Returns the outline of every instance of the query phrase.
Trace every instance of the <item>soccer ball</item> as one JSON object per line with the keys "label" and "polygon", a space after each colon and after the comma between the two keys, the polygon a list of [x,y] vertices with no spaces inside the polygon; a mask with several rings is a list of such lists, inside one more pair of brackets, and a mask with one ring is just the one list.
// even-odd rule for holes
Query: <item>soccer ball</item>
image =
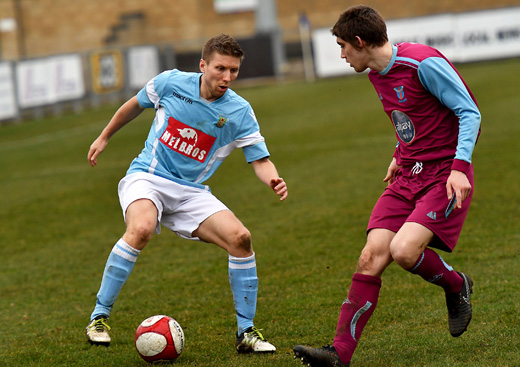
{"label": "soccer ball", "polygon": [[162,361],[172,361],[179,357],[184,347],[184,334],[182,328],[176,320],[168,316],[162,315],[156,315],[148,318],[141,323],[136,330],[135,339],[135,346],[140,356],[147,362]]}

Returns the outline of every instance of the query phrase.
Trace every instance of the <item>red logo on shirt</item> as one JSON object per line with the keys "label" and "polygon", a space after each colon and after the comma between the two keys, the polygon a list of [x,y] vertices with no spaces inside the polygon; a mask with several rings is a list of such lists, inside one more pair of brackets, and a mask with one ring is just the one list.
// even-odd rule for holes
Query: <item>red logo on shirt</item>
{"label": "red logo on shirt", "polygon": [[168,126],[162,135],[159,140],[166,146],[174,151],[179,153],[185,156],[196,160],[202,163],[204,162],[216,139],[216,138],[182,123],[172,117],[169,117],[168,122]]}

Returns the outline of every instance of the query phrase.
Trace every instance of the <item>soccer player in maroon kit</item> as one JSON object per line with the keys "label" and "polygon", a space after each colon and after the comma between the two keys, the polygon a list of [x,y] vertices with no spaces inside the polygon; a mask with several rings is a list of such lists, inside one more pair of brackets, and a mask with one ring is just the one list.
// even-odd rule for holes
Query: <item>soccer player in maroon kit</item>
{"label": "soccer player in maroon kit", "polygon": [[398,143],[384,181],[389,184],[374,207],[367,228],[367,241],[359,259],[347,298],[342,304],[333,345],[317,348],[298,345],[294,348],[295,357],[312,367],[349,366],[362,331],[377,305],[383,271],[394,261],[404,269],[443,289],[445,293],[450,333],[455,337],[462,335],[471,321],[472,311],[470,300],[473,282],[466,274],[454,270],[433,249],[451,252],[456,244],[470,205],[473,192],[473,175],[472,154],[480,132],[480,114],[475,98],[453,65],[436,49],[421,44],[401,43],[394,46],[388,42],[385,21],[377,11],[368,6],[352,6],[344,12],[331,30],[341,48],[341,55],[358,73],[370,68],[369,77],[384,108],[395,128]]}

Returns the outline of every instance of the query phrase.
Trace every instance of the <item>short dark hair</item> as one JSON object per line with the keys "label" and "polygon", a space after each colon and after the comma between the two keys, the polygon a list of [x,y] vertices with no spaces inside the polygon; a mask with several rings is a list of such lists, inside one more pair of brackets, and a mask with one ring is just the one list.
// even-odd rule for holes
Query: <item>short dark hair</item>
{"label": "short dark hair", "polygon": [[208,40],[205,44],[202,51],[202,59],[209,62],[213,53],[218,52],[219,54],[236,57],[242,62],[244,58],[244,53],[240,46],[236,40],[230,36],[225,34],[221,34]]}
{"label": "short dark hair", "polygon": [[384,45],[388,40],[386,24],[382,16],[374,9],[368,6],[362,5],[357,5],[346,9],[341,15],[331,31],[333,35],[340,38],[349,43],[354,47],[358,46],[357,36],[367,43],[367,45],[379,47]]}

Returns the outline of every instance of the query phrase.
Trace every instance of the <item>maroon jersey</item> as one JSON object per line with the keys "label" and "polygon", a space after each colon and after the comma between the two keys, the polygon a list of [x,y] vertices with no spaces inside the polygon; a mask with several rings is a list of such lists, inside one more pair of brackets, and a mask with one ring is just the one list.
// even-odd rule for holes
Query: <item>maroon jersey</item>
{"label": "maroon jersey", "polygon": [[418,162],[424,162],[455,158],[452,169],[468,172],[474,147],[480,132],[480,114],[475,98],[453,65],[436,49],[420,44],[402,43],[393,46],[393,56],[387,68],[381,72],[373,71],[369,72],[369,78],[375,88],[384,108],[395,128],[398,144],[394,155],[398,165],[409,165]]}

